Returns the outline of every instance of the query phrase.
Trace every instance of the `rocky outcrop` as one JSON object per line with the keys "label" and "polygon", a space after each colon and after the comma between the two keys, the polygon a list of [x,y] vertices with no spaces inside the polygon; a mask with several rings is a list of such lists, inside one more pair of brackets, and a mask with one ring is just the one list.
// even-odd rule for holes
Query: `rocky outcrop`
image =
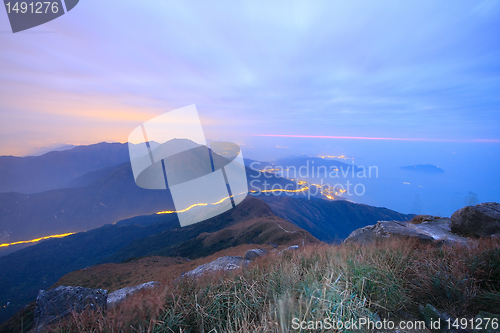
{"label": "rocky outcrop", "polygon": [[190,271],[183,274],[182,277],[198,277],[210,272],[223,271],[229,271],[237,269],[247,265],[250,261],[243,258],[239,256],[225,256],[217,259],[209,263],[201,265]]}
{"label": "rocky outcrop", "polygon": [[244,259],[249,260],[253,260],[257,258],[265,255],[269,253],[268,252],[266,249],[251,249],[246,252],[244,256]]}
{"label": "rocky outcrop", "polygon": [[149,282],[145,283],[135,286],[131,287],[126,287],[115,291],[109,294],[107,300],[107,305],[108,309],[112,309],[131,296],[140,291],[154,288],[159,286],[161,283],[154,281]]}
{"label": "rocky outcrop", "polygon": [[268,254],[268,251],[265,249],[250,249],[245,253],[244,257],[236,256],[227,256],[221,257],[209,263],[201,265],[190,271],[182,274],[182,277],[197,277],[209,272],[222,271],[228,271],[237,269],[242,267],[246,267],[250,261],[255,260],[256,258],[264,256]]}
{"label": "rocky outcrop", "polygon": [[107,308],[107,290],[99,289],[91,289],[80,287],[61,286],[48,291],[40,290],[39,294],[36,300],[36,307],[34,316],[36,332],[41,331],[45,326],[56,322],[60,319],[70,315],[72,311],[80,313],[85,310],[91,310],[96,311],[100,309],[106,312]]}
{"label": "rocky outcrop", "polygon": [[489,202],[488,203],[484,203],[474,206],[468,206],[460,209],[453,213],[451,217],[451,230],[455,233],[465,236],[480,237],[485,237],[500,233],[500,203]]}
{"label": "rocky outcrop", "polygon": [[467,239],[451,232],[451,220],[448,218],[440,218],[428,217],[419,224],[413,224],[408,222],[388,221],[380,221],[376,224],[367,226],[353,231],[344,242],[347,243],[353,243],[366,244],[383,241],[390,239],[414,239],[424,243],[430,243],[437,242],[440,244],[452,245],[457,244],[465,244]]}

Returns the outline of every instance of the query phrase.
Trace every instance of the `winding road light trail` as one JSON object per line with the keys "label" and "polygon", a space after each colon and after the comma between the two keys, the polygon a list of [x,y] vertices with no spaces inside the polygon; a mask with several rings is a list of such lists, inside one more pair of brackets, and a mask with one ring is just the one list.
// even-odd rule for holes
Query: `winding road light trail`
{"label": "winding road light trail", "polygon": [[7,246],[22,244],[35,243],[40,241],[43,240],[55,238],[60,238],[67,237],[67,236],[75,234],[76,233],[64,233],[66,234],[62,234],[46,236],[38,238],[32,240],[22,241],[16,241],[18,242],[0,244],[0,247],[9,247]]}
{"label": "winding road light trail", "polygon": [[[169,211],[162,211],[155,213],[158,214],[167,214],[180,213],[185,212],[195,207],[200,206],[217,205],[229,199],[234,196],[228,196],[216,202],[212,203],[197,203],[190,206],[182,210],[176,211],[175,210]],[[274,190],[250,191],[251,193],[255,193],[259,192],[263,193],[272,192],[276,192],[280,191],[285,192],[302,192],[308,189],[308,187],[307,186],[297,190],[275,189]],[[240,195],[245,193],[240,193],[242,194],[237,194]]]}

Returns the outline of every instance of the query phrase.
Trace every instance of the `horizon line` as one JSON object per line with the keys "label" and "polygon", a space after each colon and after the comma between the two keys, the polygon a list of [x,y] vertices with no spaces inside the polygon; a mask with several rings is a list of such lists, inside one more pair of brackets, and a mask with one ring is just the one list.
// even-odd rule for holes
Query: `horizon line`
{"label": "horizon line", "polygon": [[275,134],[254,134],[251,136],[270,137],[282,137],[305,138],[313,138],[336,139],[364,140],[394,141],[414,141],[437,142],[481,142],[500,143],[500,139],[440,139],[418,138],[401,138],[379,137],[372,137],[350,136],[332,136],[310,135],[297,135]]}

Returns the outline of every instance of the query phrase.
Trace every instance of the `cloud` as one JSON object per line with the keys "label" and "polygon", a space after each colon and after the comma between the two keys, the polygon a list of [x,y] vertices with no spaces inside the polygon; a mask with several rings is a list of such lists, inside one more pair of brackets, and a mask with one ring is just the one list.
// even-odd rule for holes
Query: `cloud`
{"label": "cloud", "polygon": [[[418,131],[434,138],[447,139],[473,138],[498,139],[500,68],[500,36],[496,32],[500,19],[499,2],[485,1],[476,4],[460,0],[452,5],[438,2],[403,3],[396,1],[354,3],[350,2],[262,1],[229,2],[150,1],[143,3],[135,1],[83,2],[68,14],[35,29],[55,32],[43,34],[1,34],[0,69],[0,113],[5,125],[13,132],[22,130],[41,113],[47,118],[48,126],[59,127],[60,119],[80,137],[98,122],[108,123],[115,117],[125,133],[137,123],[178,107],[197,103],[200,115],[209,125],[205,127],[208,136],[242,136],[257,133],[276,132],[315,135],[379,136],[405,137],[405,133]],[[8,30],[7,22],[1,21],[0,30]]]}

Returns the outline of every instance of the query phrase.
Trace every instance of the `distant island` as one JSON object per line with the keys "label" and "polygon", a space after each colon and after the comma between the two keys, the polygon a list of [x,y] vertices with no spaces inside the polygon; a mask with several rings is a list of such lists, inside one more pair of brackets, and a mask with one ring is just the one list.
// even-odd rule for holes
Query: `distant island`
{"label": "distant island", "polygon": [[424,164],[426,165],[421,165],[403,166],[399,168],[403,170],[415,171],[425,173],[442,173],[446,172],[442,169],[436,166],[429,164]]}

